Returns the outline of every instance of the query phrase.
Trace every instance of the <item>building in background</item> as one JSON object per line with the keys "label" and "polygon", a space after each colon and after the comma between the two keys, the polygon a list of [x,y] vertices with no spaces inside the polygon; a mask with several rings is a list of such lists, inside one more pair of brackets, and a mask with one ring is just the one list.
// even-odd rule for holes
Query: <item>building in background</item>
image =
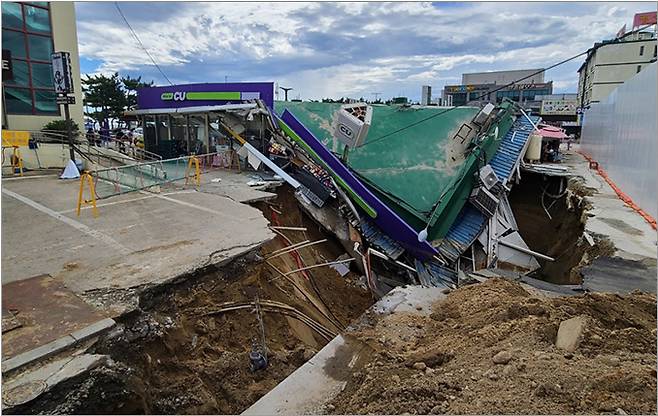
{"label": "building in background", "polygon": [[[629,79],[633,77],[651,63],[656,61],[657,51],[657,44],[655,30],[648,31],[640,30],[628,33],[624,33],[623,27],[616,39],[603,41],[595,44],[582,65],[579,69],[578,103],[580,108],[587,108],[593,103],[604,101],[612,91]],[[653,21],[655,26],[655,11]]]}
{"label": "building in background", "polygon": [[55,51],[70,52],[76,103],[70,106],[71,117],[82,130],[84,126],[80,71],[75,11],[73,2],[12,2],[2,1],[2,39],[3,61],[9,52],[13,75],[10,79],[3,79],[3,91],[5,96],[6,122],[3,118],[3,126],[13,130],[39,130],[50,121],[64,118],[63,110],[56,104],[51,63],[51,53]]}
{"label": "building in background", "polygon": [[567,134],[580,135],[580,127],[577,122],[578,118],[577,111],[578,106],[577,93],[567,93],[563,94],[555,94],[539,96],[535,98],[541,102],[539,113],[544,123],[563,128]]}
{"label": "building in background", "polygon": [[422,88],[421,96],[420,105],[427,106],[431,104],[432,102],[431,95],[431,86],[427,85],[423,85]]}
{"label": "building in background", "polygon": [[[535,97],[552,94],[552,81],[544,82],[544,73],[542,69],[528,69],[526,70],[516,70],[462,74],[462,85],[446,85],[443,91],[443,100],[455,106],[463,105],[476,106],[481,106],[487,103],[500,103],[505,97],[522,104],[527,108],[539,112],[542,102]],[[523,80],[498,91],[493,91],[503,86],[512,83],[523,78]]]}

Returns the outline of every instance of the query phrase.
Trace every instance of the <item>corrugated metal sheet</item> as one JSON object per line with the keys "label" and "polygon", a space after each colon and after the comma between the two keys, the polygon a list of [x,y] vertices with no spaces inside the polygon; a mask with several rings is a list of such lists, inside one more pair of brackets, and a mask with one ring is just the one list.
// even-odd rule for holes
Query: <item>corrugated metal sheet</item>
{"label": "corrugated metal sheet", "polygon": [[423,262],[416,259],[415,264],[421,286],[435,286],[452,288],[456,287],[458,276],[456,271],[440,265],[435,262]]}
{"label": "corrugated metal sheet", "polygon": [[371,222],[362,218],[360,224],[363,237],[370,243],[390,257],[397,260],[404,251],[404,248],[394,240],[379,230],[377,226]]}
{"label": "corrugated metal sheet", "polygon": [[[464,207],[437,249],[446,259],[455,262],[459,256],[467,250],[484,228],[487,221],[484,215],[468,202]],[[533,126],[525,117],[521,116],[515,122],[513,126],[502,140],[498,150],[489,163],[500,179],[506,182],[510,179],[517,161],[522,157],[522,153],[529,136],[533,130]],[[539,123],[540,117],[531,117],[535,124]]]}

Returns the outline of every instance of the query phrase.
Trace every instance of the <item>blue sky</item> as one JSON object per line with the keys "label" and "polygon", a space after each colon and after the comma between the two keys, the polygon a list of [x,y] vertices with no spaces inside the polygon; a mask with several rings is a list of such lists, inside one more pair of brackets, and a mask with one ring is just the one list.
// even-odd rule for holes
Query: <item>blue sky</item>
{"label": "blue sky", "polygon": [[[613,37],[623,24],[630,28],[634,13],[656,10],[655,2],[635,3],[571,3],[553,2],[513,3],[474,2],[396,3],[295,3],[121,2],[120,7],[144,44],[173,83],[240,81],[275,81],[280,85],[294,88],[290,96],[305,99],[342,96],[372,98],[375,91],[385,98],[401,95],[419,100],[421,85],[432,85],[435,97],[445,84],[460,84],[461,73],[470,72],[544,67],[588,49],[594,42]],[[116,71],[164,85],[166,81],[154,67],[129,31],[112,2],[78,2],[76,8],[82,73],[110,73]],[[546,73],[546,80],[554,80],[554,92],[575,92],[578,78],[576,71],[584,59],[578,59]]]}

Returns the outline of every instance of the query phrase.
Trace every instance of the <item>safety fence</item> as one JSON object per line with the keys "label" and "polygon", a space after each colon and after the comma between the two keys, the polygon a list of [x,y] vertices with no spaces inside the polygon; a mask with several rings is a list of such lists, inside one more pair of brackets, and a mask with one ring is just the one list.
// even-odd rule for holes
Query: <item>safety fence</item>
{"label": "safety fence", "polygon": [[89,172],[93,179],[96,200],[136,191],[157,187],[172,182],[182,180],[190,181],[198,186],[200,175],[214,169],[235,169],[239,170],[240,166],[236,151],[231,150],[227,151],[188,156],[149,162],[144,162],[98,169]]}

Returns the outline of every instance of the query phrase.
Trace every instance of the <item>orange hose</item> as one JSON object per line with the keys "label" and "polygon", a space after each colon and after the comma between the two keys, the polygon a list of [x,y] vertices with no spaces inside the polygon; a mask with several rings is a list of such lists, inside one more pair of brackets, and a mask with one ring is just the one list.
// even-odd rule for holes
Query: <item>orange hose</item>
{"label": "orange hose", "polygon": [[643,210],[626,194],[616,185],[601,166],[589,155],[584,152],[578,150],[576,152],[580,154],[591,163],[594,162],[597,166],[597,172],[611,187],[622,201],[646,220],[655,231],[657,228],[656,220],[651,215],[647,213]]}

